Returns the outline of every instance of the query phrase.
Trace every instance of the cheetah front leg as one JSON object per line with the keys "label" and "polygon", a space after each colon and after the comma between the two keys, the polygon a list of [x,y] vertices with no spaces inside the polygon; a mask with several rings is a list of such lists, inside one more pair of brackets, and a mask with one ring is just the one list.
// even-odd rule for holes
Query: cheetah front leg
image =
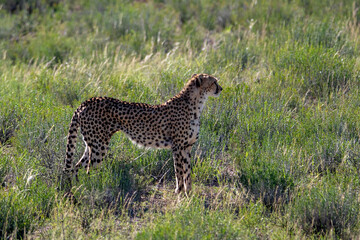
{"label": "cheetah front leg", "polygon": [[180,193],[181,191],[185,191],[185,193],[189,193],[191,189],[191,172],[190,159],[190,155],[191,147],[187,147],[187,148],[180,146],[182,147],[173,147],[173,152],[174,164],[176,180],[176,188],[175,193]]}
{"label": "cheetah front leg", "polygon": [[173,154],[174,166],[176,181],[176,186],[175,193],[179,193],[184,189],[183,174],[183,170],[181,161],[182,159],[181,155],[181,151],[179,147],[173,146],[172,148]]}
{"label": "cheetah front leg", "polygon": [[[109,143],[109,140],[104,143],[104,142],[99,141],[98,144],[94,145],[92,149],[92,153],[91,157],[90,162],[87,167],[87,171],[89,174],[89,170],[90,166],[96,168],[101,165],[102,162],[107,152]],[[108,139],[110,139],[109,137]]]}
{"label": "cheetah front leg", "polygon": [[191,146],[190,146],[181,151],[184,160],[183,161],[183,169],[184,173],[183,178],[184,183],[185,193],[189,193],[191,190],[192,185],[191,180],[191,166],[190,162],[191,158]]}

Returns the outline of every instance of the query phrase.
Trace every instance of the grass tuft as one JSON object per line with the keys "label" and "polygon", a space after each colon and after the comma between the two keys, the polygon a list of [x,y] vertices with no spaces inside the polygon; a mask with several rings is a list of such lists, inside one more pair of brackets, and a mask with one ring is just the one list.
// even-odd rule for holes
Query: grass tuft
{"label": "grass tuft", "polygon": [[19,126],[20,116],[17,114],[15,109],[11,109],[13,110],[7,110],[6,113],[0,115],[0,144],[3,145],[9,144],[10,139],[14,136],[16,131]]}
{"label": "grass tuft", "polygon": [[335,184],[323,181],[318,184],[312,185],[306,190],[301,192],[294,200],[293,204],[289,206],[290,217],[291,221],[295,222],[306,234],[327,234],[332,231],[337,235],[346,238],[350,237],[354,230],[359,220],[359,207],[360,207],[356,191],[352,188],[343,189]]}

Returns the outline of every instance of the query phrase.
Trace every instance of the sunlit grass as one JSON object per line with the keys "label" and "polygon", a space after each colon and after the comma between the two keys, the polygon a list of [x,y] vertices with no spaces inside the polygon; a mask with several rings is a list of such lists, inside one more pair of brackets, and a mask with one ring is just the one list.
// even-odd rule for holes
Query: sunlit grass
{"label": "sunlit grass", "polygon": [[[359,238],[359,192],[360,182],[359,151],[360,115],[359,80],[360,68],[358,28],[358,5],[352,1],[208,1],[78,1],[64,1],[39,1],[39,5],[25,4],[16,1],[0,2],[0,139],[0,238],[79,238],[198,239],[271,238],[275,239],[332,237]],[[101,167],[90,172],[81,171],[72,189],[77,205],[65,198],[60,185],[68,126],[74,110],[82,101],[94,96],[109,96],[123,100],[159,104],[178,93],[192,74],[203,72],[215,75],[224,89],[220,97],[209,99],[202,113],[199,140],[192,149],[193,191],[189,197],[174,195],[175,181],[172,156],[169,150],[146,150],[137,148],[121,133],[115,134],[110,144],[109,153]],[[83,145],[81,139],[77,144],[76,161],[82,155]],[[11,5],[19,7],[11,13]]]}

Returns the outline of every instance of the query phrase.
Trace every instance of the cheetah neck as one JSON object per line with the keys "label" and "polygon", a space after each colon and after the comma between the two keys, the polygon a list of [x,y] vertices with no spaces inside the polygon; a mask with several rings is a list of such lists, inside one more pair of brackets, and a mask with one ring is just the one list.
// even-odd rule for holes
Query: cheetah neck
{"label": "cheetah neck", "polygon": [[208,97],[205,93],[201,92],[195,92],[194,89],[188,88],[184,88],[179,94],[175,96],[165,103],[165,104],[169,104],[171,102],[181,100],[179,101],[183,101],[185,99],[189,99],[185,101],[189,101],[192,105],[192,107],[190,107],[190,111],[192,116],[192,120],[197,120],[199,119]]}
{"label": "cheetah neck", "polygon": [[191,117],[192,115],[191,120],[196,121],[194,122],[199,122],[201,114],[205,105],[206,99],[207,101],[207,96],[204,94],[198,94],[192,97],[188,97],[190,98],[190,102],[194,104],[191,108],[190,106]]}
{"label": "cheetah neck", "polygon": [[199,115],[201,114],[203,109],[205,105],[206,100],[207,102],[207,96],[205,95],[201,95],[203,96],[198,97],[195,102],[197,103],[196,106],[197,104],[197,108]]}

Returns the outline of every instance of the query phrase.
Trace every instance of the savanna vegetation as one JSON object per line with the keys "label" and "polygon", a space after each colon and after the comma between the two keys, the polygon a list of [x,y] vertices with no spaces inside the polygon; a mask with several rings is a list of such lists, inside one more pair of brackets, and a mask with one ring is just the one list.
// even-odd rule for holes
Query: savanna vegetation
{"label": "savanna vegetation", "polygon": [[[360,234],[360,45],[360,4],[352,0],[251,0],[212,1],[208,0],[159,0],[137,1],[95,0],[0,0],[0,239],[55,239],[240,239],[359,238]],[[82,170],[72,190],[77,200],[76,204],[65,197],[60,182],[65,153],[66,137],[71,116],[78,105],[87,98],[105,95],[123,100],[159,104],[178,93],[193,73],[207,73],[218,77],[224,90],[219,98],[209,99],[201,117],[200,137],[192,152],[193,191],[189,197],[174,194],[175,179],[171,152],[167,150],[148,150],[136,148],[121,132],[113,137],[108,155],[102,166],[88,175]],[[83,144],[79,141],[76,159],[82,155]]]}

